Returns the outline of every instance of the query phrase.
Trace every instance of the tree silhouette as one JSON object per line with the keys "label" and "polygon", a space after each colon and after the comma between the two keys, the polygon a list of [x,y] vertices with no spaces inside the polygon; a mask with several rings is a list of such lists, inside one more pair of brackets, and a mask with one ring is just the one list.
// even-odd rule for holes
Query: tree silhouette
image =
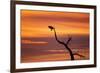
{"label": "tree silhouette", "polygon": [[71,59],[71,60],[75,60],[74,55],[77,55],[81,57],[85,57],[84,56],[77,53],[73,53],[71,49],[70,49],[68,45],[69,43],[72,39],[72,37],[68,37],[68,38],[67,42],[63,42],[58,39],[55,28],[52,26],[48,26],[49,30],[50,28],[52,32],[53,29],[55,37],[55,38],[58,43],[63,45],[66,49],[66,51],[67,49],[70,55]]}

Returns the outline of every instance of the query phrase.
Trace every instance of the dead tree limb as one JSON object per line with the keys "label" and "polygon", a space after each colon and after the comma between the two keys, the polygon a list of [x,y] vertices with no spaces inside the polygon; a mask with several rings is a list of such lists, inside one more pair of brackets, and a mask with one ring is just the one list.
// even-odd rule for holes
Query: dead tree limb
{"label": "dead tree limb", "polygon": [[53,29],[55,37],[55,38],[58,43],[63,45],[66,49],[66,51],[67,49],[70,55],[71,60],[74,60],[75,59],[74,56],[75,55],[85,58],[86,57],[77,53],[73,53],[71,49],[70,49],[68,45],[69,43],[72,39],[72,37],[68,37],[68,40],[65,42],[60,41],[57,36],[55,28],[51,26],[47,26],[51,29],[51,32]]}
{"label": "dead tree limb", "polygon": [[75,55],[79,56],[83,58],[84,58],[86,57],[82,55],[77,53],[73,53],[73,55]]}
{"label": "dead tree limb", "polygon": [[63,45],[66,49],[66,51],[67,49],[70,55],[72,61],[73,59],[74,61],[74,56],[71,49],[68,47],[68,43],[71,41],[71,37],[70,39],[69,37],[67,43],[65,43],[59,40],[57,36],[55,28],[51,26],[47,26],[52,30],[50,31],[54,30],[54,32],[55,38],[58,43]]}

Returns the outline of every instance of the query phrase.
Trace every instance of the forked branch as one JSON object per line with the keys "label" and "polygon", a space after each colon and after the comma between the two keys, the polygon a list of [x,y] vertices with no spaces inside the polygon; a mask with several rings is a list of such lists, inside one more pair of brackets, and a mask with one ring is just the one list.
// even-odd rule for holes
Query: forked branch
{"label": "forked branch", "polygon": [[55,37],[55,38],[58,43],[63,45],[66,49],[66,51],[67,49],[70,55],[71,60],[74,60],[74,55],[77,55],[81,57],[85,57],[84,56],[77,53],[72,54],[74,53],[72,51],[68,46],[69,42],[73,39],[70,37],[68,39],[66,43],[59,40],[57,36],[55,28],[51,26],[47,26],[51,29],[52,32],[53,29]]}

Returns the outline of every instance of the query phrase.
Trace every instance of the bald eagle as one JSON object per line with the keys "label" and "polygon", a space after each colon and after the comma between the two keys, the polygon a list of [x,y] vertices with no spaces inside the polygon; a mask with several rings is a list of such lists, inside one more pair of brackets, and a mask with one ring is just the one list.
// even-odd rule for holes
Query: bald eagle
{"label": "bald eagle", "polygon": [[55,28],[53,26],[49,26],[47,27],[51,29],[51,31]]}

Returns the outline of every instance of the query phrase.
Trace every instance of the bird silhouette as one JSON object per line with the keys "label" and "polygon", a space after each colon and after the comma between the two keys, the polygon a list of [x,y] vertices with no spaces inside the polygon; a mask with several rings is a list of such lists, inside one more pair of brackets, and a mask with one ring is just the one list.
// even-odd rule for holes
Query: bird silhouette
{"label": "bird silhouette", "polygon": [[49,29],[50,27],[51,31],[54,29],[56,29],[52,26],[48,26]]}

